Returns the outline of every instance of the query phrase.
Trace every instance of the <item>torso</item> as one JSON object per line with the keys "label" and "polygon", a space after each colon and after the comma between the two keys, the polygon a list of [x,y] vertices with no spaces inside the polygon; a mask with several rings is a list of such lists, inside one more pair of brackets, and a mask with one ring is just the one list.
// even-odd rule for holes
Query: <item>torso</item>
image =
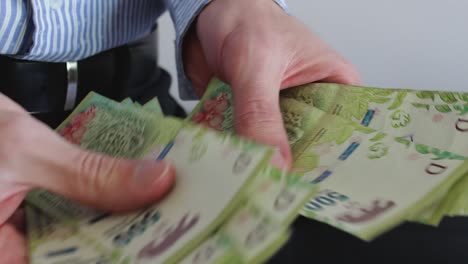
{"label": "torso", "polygon": [[150,32],[154,26],[157,19],[165,9],[163,1],[153,0],[31,0],[27,1],[17,0],[0,0],[0,54],[11,55],[19,59],[59,62],[74,61],[85,58],[105,50],[131,42],[144,36]]}

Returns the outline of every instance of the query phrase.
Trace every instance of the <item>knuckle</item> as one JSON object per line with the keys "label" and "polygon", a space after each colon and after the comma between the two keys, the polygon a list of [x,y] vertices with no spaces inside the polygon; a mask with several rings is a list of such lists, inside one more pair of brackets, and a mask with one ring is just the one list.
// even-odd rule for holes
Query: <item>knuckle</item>
{"label": "knuckle", "polygon": [[16,135],[25,129],[25,118],[21,115],[15,113],[2,111],[4,112],[0,112],[0,132],[2,136],[7,136],[11,137]]}
{"label": "knuckle", "polygon": [[336,62],[334,65],[333,69],[333,73],[336,75],[341,76],[341,79],[347,84],[356,84],[360,82],[360,79],[359,74],[357,70],[354,65],[345,58],[339,55],[338,54],[339,57],[335,60]]}
{"label": "knuckle", "polygon": [[7,111],[11,111],[23,113],[26,111],[21,106],[11,99],[4,95],[0,92],[0,110]]}
{"label": "knuckle", "polygon": [[244,130],[260,129],[271,125],[278,121],[277,114],[273,109],[276,108],[271,103],[261,99],[262,98],[252,98],[246,100],[240,107],[236,112],[235,124],[239,129]]}
{"label": "knuckle", "polygon": [[324,57],[324,62],[321,66],[322,75],[324,79],[328,79],[332,78],[334,82],[340,83],[348,85],[353,85],[360,84],[360,77],[357,70],[353,64],[352,64],[345,58],[339,54],[333,52]]}
{"label": "knuckle", "polygon": [[32,139],[30,135],[32,131],[30,122],[29,117],[22,114],[13,113],[9,112],[0,112],[0,161],[6,161],[15,159],[22,154],[25,149],[30,143]]}
{"label": "knuckle", "polygon": [[102,155],[86,151],[82,153],[78,163],[77,188],[80,194],[84,194],[86,197],[95,198],[107,190],[107,187],[111,184],[112,178],[112,174],[115,169],[116,165],[116,161],[113,159],[109,159]]}

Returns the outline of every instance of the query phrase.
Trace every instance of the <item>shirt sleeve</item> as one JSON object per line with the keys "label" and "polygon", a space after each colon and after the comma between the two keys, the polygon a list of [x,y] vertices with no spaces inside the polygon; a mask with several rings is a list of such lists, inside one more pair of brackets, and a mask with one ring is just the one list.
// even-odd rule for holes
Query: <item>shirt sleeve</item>
{"label": "shirt sleeve", "polygon": [[[182,47],[183,39],[190,26],[205,6],[213,0],[165,0],[168,9],[174,24],[176,34],[175,47],[176,64],[177,70],[179,89],[179,95],[182,100],[197,100],[198,98],[193,88],[184,71],[182,57]],[[271,0],[274,1],[288,13],[290,12],[284,0]]]}

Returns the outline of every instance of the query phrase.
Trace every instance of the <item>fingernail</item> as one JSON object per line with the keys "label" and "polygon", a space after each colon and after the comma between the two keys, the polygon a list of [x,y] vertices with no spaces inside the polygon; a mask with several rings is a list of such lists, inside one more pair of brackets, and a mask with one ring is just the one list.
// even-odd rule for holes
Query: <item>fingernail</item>
{"label": "fingernail", "polygon": [[271,164],[276,167],[280,169],[288,169],[288,165],[284,157],[283,158],[282,150],[281,152],[280,148],[277,148],[274,155],[273,156],[271,160]]}
{"label": "fingernail", "polygon": [[168,162],[162,160],[160,161],[145,161],[140,164],[135,171],[133,179],[134,184],[138,188],[145,188],[150,187],[159,183],[163,181],[169,174],[169,170],[170,166]]}

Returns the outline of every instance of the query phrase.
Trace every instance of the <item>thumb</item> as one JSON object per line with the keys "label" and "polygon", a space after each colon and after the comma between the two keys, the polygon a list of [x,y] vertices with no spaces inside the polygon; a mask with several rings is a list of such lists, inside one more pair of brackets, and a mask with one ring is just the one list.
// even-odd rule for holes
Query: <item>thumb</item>
{"label": "thumb", "polygon": [[292,162],[292,157],[279,105],[279,97],[280,81],[272,80],[271,75],[265,78],[261,78],[261,74],[258,74],[252,78],[232,82],[232,88],[233,92],[235,125],[237,133],[241,135],[265,144],[274,146],[278,148],[281,154],[282,159],[278,165],[278,157],[275,158],[277,166],[289,168]]}
{"label": "thumb", "polygon": [[118,159],[95,153],[87,152],[81,152],[78,156],[76,165],[70,175],[74,176],[68,184],[56,190],[58,191],[62,190],[64,195],[95,207],[116,211],[127,210],[153,203],[161,199],[170,191],[175,179],[175,175],[173,167],[166,161],[138,160],[132,160]]}
{"label": "thumb", "polygon": [[32,172],[23,171],[22,175],[36,175],[28,179],[28,184],[52,191],[71,199],[96,208],[113,211],[123,211],[137,208],[156,202],[171,190],[175,180],[175,174],[174,169],[170,163],[166,161],[138,160],[130,160],[111,157],[101,154],[83,150],[56,137],[49,144],[46,153],[38,153],[31,159],[37,164],[33,164],[27,168],[34,168],[34,174],[23,174]]}
{"label": "thumb", "polygon": [[27,244],[25,238],[13,225],[7,224],[0,225],[0,251],[2,254],[2,258],[0,258],[0,264],[16,263],[17,264],[24,264],[28,263]]}

